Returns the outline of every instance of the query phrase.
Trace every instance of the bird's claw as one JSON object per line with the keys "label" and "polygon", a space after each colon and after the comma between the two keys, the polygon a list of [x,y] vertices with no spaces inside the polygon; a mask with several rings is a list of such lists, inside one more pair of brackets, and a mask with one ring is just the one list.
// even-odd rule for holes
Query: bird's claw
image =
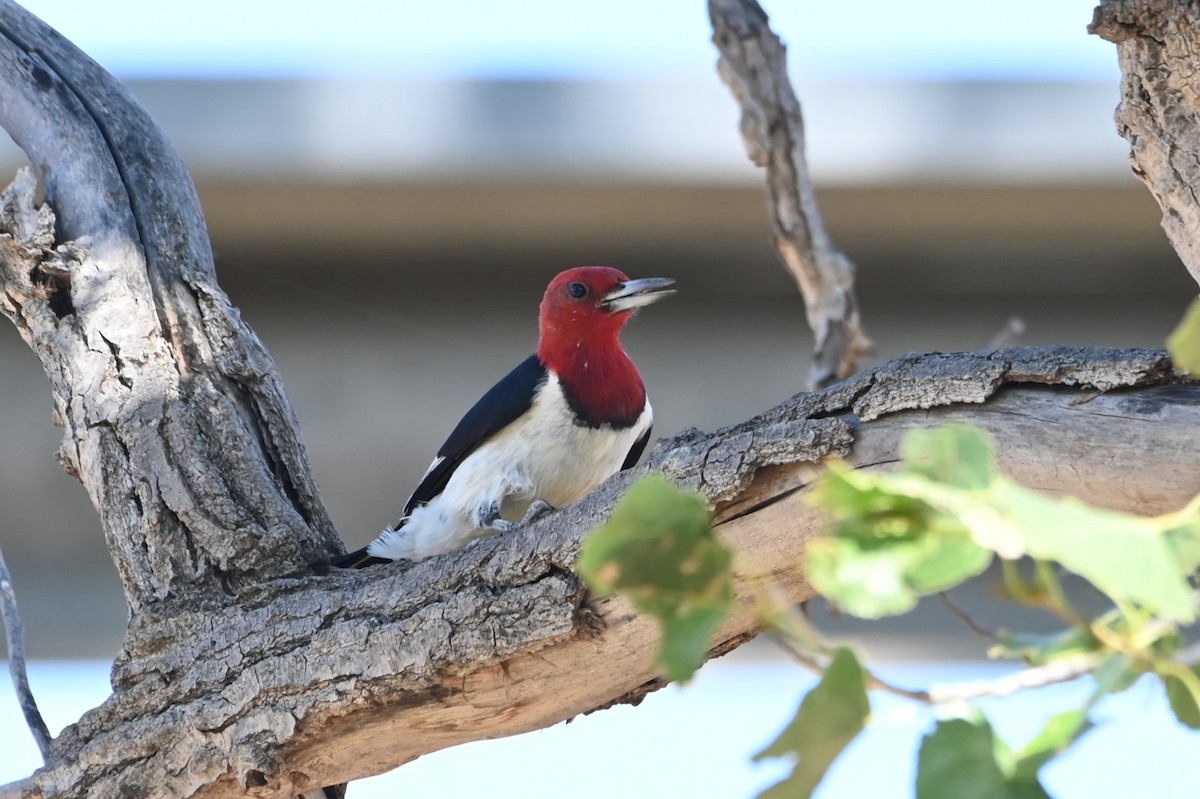
{"label": "bird's claw", "polygon": [[487,514],[483,514],[479,520],[481,528],[486,528],[502,534],[530,524],[542,518],[556,510],[555,507],[540,499],[532,502],[521,520],[515,522],[500,518],[498,508],[491,508]]}
{"label": "bird's claw", "polygon": [[533,501],[528,508],[525,515],[519,524],[523,525],[530,524],[548,515],[556,510],[556,508],[543,500],[538,499]]}

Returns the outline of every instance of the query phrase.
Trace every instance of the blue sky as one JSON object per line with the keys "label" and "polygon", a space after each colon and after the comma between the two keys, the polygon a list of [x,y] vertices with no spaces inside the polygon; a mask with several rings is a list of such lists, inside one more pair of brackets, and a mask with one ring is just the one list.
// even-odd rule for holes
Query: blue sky
{"label": "blue sky", "polygon": [[[241,76],[248,77],[385,75],[395,77],[539,77],[628,78],[642,74],[677,75],[710,70],[713,60],[704,0],[339,0],[334,4],[312,0],[112,0],[25,0],[24,5],[59,29],[113,72],[125,76]],[[807,78],[848,78],[1113,79],[1117,73],[1113,46],[1085,33],[1096,0],[1010,0],[1001,7],[983,0],[863,0],[835,4],[821,0],[774,0],[764,3],[776,29],[789,44],[793,71]]]}

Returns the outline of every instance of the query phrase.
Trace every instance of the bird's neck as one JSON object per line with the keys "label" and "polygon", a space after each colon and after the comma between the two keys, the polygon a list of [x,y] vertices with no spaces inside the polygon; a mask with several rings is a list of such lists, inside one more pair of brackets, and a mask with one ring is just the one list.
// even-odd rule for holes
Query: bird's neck
{"label": "bird's neck", "polygon": [[605,425],[621,428],[632,426],[642,414],[646,399],[645,389],[637,369],[614,337],[550,343],[545,341],[539,344],[538,357],[546,367],[556,375],[569,405],[574,412],[579,424],[594,427]]}

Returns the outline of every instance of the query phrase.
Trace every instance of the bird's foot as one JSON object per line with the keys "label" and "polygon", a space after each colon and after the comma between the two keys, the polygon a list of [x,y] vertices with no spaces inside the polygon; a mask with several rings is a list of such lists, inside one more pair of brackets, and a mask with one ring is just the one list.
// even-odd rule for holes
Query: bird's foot
{"label": "bird's foot", "polygon": [[[475,520],[476,525],[480,530],[493,531],[498,534],[508,533],[517,527],[518,523],[503,519],[500,515],[500,508],[497,502],[476,511]],[[489,533],[481,533],[482,536]]]}
{"label": "bird's foot", "polygon": [[488,513],[481,515],[479,520],[481,528],[487,528],[502,534],[532,523],[555,511],[555,507],[540,499],[532,502],[529,506],[523,518],[519,521],[510,521],[501,518],[497,507],[490,508]]}
{"label": "bird's foot", "polygon": [[533,501],[530,505],[525,515],[519,524],[524,525],[530,524],[548,515],[556,510],[554,506],[542,500],[538,499]]}

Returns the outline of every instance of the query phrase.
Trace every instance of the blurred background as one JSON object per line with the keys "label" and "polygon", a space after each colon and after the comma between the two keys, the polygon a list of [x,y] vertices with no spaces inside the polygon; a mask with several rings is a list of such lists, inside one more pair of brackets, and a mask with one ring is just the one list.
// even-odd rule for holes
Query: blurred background
{"label": "blurred background", "polygon": [[[647,379],[661,436],[691,425],[709,430],[742,420],[803,389],[811,343],[798,293],[772,253],[759,173],[741,150],[736,105],[717,77],[704,2],[692,1],[435,0],[311,2],[28,0],[27,5],[126,82],[172,138],[195,177],[207,216],[222,284],[273,353],[292,395],[327,506],[349,548],[363,545],[392,520],[450,427],[484,390],[533,349],[541,288],[562,267],[611,263],[633,276],[674,276],[680,295],[637,318],[623,340]],[[1094,4],[1086,0],[1014,0],[1003,9],[955,0],[866,0],[850,5],[780,0],[764,4],[789,48],[791,74],[805,111],[808,156],[828,230],[858,265],[859,294],[876,363],[907,352],[983,348],[1016,316],[1026,327],[1020,342],[1160,346],[1196,289],[1158,228],[1158,207],[1127,169],[1127,147],[1112,125],[1119,78],[1113,46],[1085,33]],[[13,571],[32,658],[108,660],[118,648],[125,621],[123,598],[95,516],[82,489],[52,459],[59,440],[42,371],[18,336],[0,335],[0,543]],[[903,624],[865,630],[871,650],[888,661],[980,658],[984,649],[936,605]],[[0,147],[0,176],[21,165],[19,150]],[[761,647],[738,655],[751,666],[771,657]],[[969,605],[987,595],[986,580],[963,600]]]}

